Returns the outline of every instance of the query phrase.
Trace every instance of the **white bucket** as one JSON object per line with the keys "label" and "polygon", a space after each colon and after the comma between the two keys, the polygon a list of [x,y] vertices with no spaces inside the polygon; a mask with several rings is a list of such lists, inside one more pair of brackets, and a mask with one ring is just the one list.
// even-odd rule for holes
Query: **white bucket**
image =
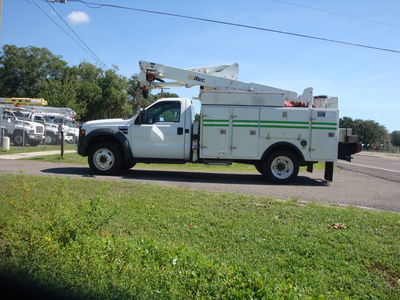
{"label": "white bucket", "polygon": [[2,145],[2,149],[5,151],[9,151],[10,149],[10,138],[8,137],[3,137]]}

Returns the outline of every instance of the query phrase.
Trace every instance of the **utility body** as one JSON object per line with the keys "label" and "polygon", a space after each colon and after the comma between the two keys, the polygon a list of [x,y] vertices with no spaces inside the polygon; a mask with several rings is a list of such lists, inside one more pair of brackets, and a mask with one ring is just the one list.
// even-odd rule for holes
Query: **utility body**
{"label": "utility body", "polygon": [[[332,180],[334,163],[339,158],[348,159],[357,151],[346,146],[339,152],[339,122],[338,101],[336,97],[313,97],[311,88],[306,88],[300,97],[294,92],[257,84],[237,81],[238,64],[188,69],[182,69],[141,61],[139,79],[145,96],[150,89],[171,86],[182,86],[189,87],[200,84],[200,95],[201,107],[200,114],[196,117],[193,102],[186,98],[167,98],[158,100],[131,118],[89,121],[81,127],[78,148],[79,155],[87,156],[90,167],[95,172],[101,174],[113,174],[122,169],[132,168],[136,162],[155,163],[183,163],[187,162],[211,164],[229,164],[236,162],[254,165],[258,171],[270,180],[280,183],[290,182],[296,178],[300,166],[306,166],[311,173],[313,164],[319,161],[326,162],[325,179]],[[164,78],[172,79],[172,82],[165,82]]]}

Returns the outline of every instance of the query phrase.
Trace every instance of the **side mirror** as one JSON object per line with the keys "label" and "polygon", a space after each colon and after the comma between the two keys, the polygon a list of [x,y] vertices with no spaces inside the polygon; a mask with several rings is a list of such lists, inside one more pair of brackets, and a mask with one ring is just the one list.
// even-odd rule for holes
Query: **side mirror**
{"label": "side mirror", "polygon": [[138,123],[137,123],[138,125],[143,124],[147,123],[146,122],[146,110],[141,110],[138,117]]}

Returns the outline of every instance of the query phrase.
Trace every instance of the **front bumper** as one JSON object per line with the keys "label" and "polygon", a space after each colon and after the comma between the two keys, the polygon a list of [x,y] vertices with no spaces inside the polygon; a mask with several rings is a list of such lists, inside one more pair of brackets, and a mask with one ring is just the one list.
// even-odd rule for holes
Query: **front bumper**
{"label": "front bumper", "polygon": [[29,133],[27,136],[28,139],[30,140],[39,141],[43,141],[44,137],[44,135],[35,134]]}

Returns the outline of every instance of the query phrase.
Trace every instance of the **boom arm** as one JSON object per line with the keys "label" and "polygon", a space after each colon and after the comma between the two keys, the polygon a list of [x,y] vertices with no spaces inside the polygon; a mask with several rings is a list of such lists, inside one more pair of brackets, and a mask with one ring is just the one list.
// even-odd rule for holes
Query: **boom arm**
{"label": "boom arm", "polygon": [[12,104],[16,106],[22,106],[20,105],[29,106],[34,105],[38,106],[42,106],[47,105],[47,101],[45,99],[41,98],[20,98],[12,97],[8,98],[4,97],[3,99],[1,96],[0,100],[0,104]]}
{"label": "boom arm", "polygon": [[[238,64],[218,66],[214,67],[206,67],[187,69],[182,69],[144,61],[139,61],[140,70],[139,79],[144,94],[147,94],[149,90],[153,88],[172,87],[187,87],[200,86],[202,90],[213,89],[217,90],[236,91],[264,92],[271,93],[285,93],[285,99],[294,100],[297,98],[297,93],[290,91],[253,83],[248,83],[237,81],[238,69]],[[168,78],[176,81],[169,82],[165,82],[162,78]]]}

